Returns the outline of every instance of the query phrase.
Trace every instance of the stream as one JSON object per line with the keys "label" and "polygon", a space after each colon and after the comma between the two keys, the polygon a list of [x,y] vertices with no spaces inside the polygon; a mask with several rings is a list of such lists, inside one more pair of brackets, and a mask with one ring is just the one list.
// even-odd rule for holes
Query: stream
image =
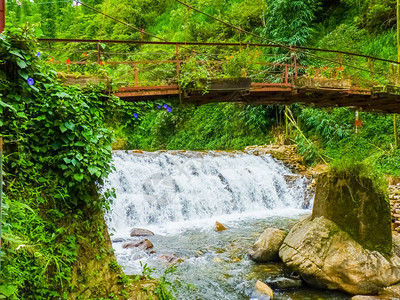
{"label": "stream", "polygon": [[[176,269],[166,277],[177,289],[178,299],[266,299],[255,292],[255,282],[259,280],[267,283],[277,277],[290,276],[291,272],[281,262],[261,264],[251,261],[246,254],[262,232],[268,227],[275,227],[288,230],[304,215],[311,214],[312,200],[306,193],[308,182],[304,177],[294,174],[280,162],[267,155],[256,156],[248,153],[211,151],[205,152],[180,151],[135,153],[131,151],[115,151],[113,155],[115,169],[106,183],[105,189],[115,189],[116,197],[106,218],[118,262],[128,275],[141,274],[144,265],[155,269],[151,275],[160,278],[169,267],[175,265]],[[304,286],[300,288],[285,290],[274,289],[274,299],[350,299],[347,295],[337,292],[317,290]],[[153,231],[156,235],[147,237],[154,245],[154,249],[143,251],[137,248],[124,249],[123,244],[140,238],[130,237],[131,228],[143,228]],[[216,220],[227,226],[227,230],[220,232],[214,230]]]}

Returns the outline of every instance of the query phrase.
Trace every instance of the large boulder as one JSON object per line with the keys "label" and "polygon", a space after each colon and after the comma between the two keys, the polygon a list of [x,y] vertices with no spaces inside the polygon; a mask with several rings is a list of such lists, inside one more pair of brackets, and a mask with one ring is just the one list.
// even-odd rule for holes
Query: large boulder
{"label": "large boulder", "polygon": [[296,224],[285,239],[279,251],[279,255],[284,263],[303,278],[311,286],[324,289],[339,289],[354,295],[378,294],[383,288],[400,282],[400,259],[396,256],[383,255],[377,251],[366,249],[356,241],[346,232],[333,222],[322,216],[315,218],[310,217]]}
{"label": "large boulder", "polygon": [[272,228],[267,228],[261,235],[259,238],[249,251],[248,254],[251,259],[257,262],[266,262],[273,261],[279,259],[279,250],[286,236],[286,232],[280,229]]}
{"label": "large boulder", "polygon": [[155,234],[149,230],[145,229],[137,228],[133,228],[131,231],[130,236],[133,237],[149,236],[153,236]]}
{"label": "large boulder", "polygon": [[313,219],[323,216],[337,224],[343,230],[348,233],[351,237],[365,248],[371,250],[376,250],[385,255],[390,255],[392,246],[391,219],[390,203],[383,189],[376,188],[373,181],[369,178],[355,174],[350,175],[346,172],[327,172],[320,175],[317,180],[316,191],[312,215]]}

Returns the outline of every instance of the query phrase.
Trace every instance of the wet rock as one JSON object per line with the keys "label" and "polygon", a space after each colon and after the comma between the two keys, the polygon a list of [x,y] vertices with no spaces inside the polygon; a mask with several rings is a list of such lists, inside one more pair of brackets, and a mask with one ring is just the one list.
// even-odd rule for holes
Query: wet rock
{"label": "wet rock", "polygon": [[317,183],[312,215],[313,219],[323,216],[336,224],[339,228],[347,233],[358,243],[368,250],[375,250],[385,255],[390,255],[392,248],[391,217],[390,205],[386,199],[385,193],[375,188],[372,180],[368,178],[359,176],[356,174],[348,174],[344,172],[329,172],[319,175]]}
{"label": "wet rock", "polygon": [[283,230],[274,228],[267,228],[262,234],[256,242],[249,251],[248,254],[251,259],[257,262],[266,262],[273,261],[279,259],[279,250],[287,234]]}
{"label": "wet rock", "polygon": [[167,262],[173,264],[183,262],[183,259],[178,257],[176,254],[169,255],[167,254],[163,254],[165,255],[160,255],[158,258],[159,260]]}
{"label": "wet rock", "polygon": [[400,299],[400,284],[396,284],[388,287],[384,289],[382,293],[380,293],[380,296],[384,298],[382,299]]}
{"label": "wet rock", "polygon": [[227,228],[222,224],[220,222],[216,221],[215,227],[215,231],[219,232],[222,231],[226,230]]}
{"label": "wet rock", "polygon": [[143,239],[145,240],[138,241],[134,241],[127,243],[123,245],[123,248],[127,249],[136,248],[136,247],[142,250],[145,250],[153,248],[153,244],[147,239]]}
{"label": "wet rock", "polygon": [[232,262],[236,262],[234,263],[240,262],[241,259],[237,257],[236,257],[232,259]]}
{"label": "wet rock", "polygon": [[256,290],[261,294],[267,296],[271,299],[273,299],[273,292],[271,288],[266,284],[260,281],[257,281],[256,284]]}
{"label": "wet rock", "polygon": [[271,287],[279,289],[283,289],[298,288],[302,286],[302,280],[299,278],[294,278],[280,277],[275,278],[275,279],[268,281],[268,283]]}
{"label": "wet rock", "polygon": [[217,257],[214,257],[212,261],[215,263],[221,263],[222,261],[223,260]]}
{"label": "wet rock", "polygon": [[133,228],[130,234],[131,237],[148,236],[152,236],[155,234],[149,230],[145,229],[137,228]]}
{"label": "wet rock", "polygon": [[111,240],[113,241],[111,242],[116,243],[120,243],[125,241],[125,239],[123,238],[116,238]]}
{"label": "wet rock", "polygon": [[338,289],[354,295],[373,295],[381,292],[383,287],[390,286],[400,281],[400,259],[396,256],[384,256],[379,252],[366,249],[354,240],[349,234],[342,230],[334,223],[324,217],[314,219],[310,217],[294,226],[284,241],[279,251],[280,258],[287,266],[300,275],[311,286],[323,289]]}

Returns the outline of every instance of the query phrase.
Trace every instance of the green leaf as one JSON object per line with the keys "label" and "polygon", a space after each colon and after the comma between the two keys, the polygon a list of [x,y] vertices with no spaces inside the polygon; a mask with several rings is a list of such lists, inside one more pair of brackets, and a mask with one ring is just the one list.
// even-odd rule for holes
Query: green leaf
{"label": "green leaf", "polygon": [[75,127],[75,124],[71,122],[65,122],[64,125],[66,128],[72,131]]}
{"label": "green leaf", "polygon": [[16,62],[18,66],[22,69],[26,68],[27,66],[27,64],[24,60],[17,58]]}
{"label": "green leaf", "polygon": [[47,181],[46,178],[42,177],[39,177],[38,181],[41,183],[43,183]]}
{"label": "green leaf", "polygon": [[17,116],[25,119],[28,119],[25,113],[23,112],[19,112],[18,111]]}
{"label": "green leaf", "polygon": [[34,30],[35,37],[38,38],[42,37],[43,36],[43,32],[41,28],[40,27],[36,27]]}
{"label": "green leaf", "polygon": [[78,173],[80,174],[74,174],[74,179],[78,181],[79,182],[81,182],[84,176],[84,174],[82,173]]}
{"label": "green leaf", "polygon": [[7,297],[9,297],[17,291],[17,286],[13,285],[1,285],[0,288],[1,294],[2,294]]}
{"label": "green leaf", "polygon": [[81,142],[83,141],[79,141],[75,143],[75,146],[81,147],[85,146],[85,143]]}
{"label": "green leaf", "polygon": [[25,71],[22,71],[22,69],[19,73],[19,74],[23,79],[27,80],[29,78],[29,74]]}
{"label": "green leaf", "polygon": [[15,50],[10,50],[9,52],[14,55],[22,59],[24,59],[24,57],[20,52],[19,50],[13,49]]}
{"label": "green leaf", "polygon": [[71,163],[72,160],[68,158],[63,158],[64,162],[67,164]]}
{"label": "green leaf", "polygon": [[62,133],[65,133],[63,132],[67,131],[67,129],[64,124],[60,124],[59,127]]}
{"label": "green leaf", "polygon": [[52,145],[53,150],[57,150],[61,148],[61,144],[58,142],[54,142]]}
{"label": "green leaf", "polygon": [[0,106],[9,108],[15,112],[17,111],[14,107],[0,100]]}
{"label": "green leaf", "polygon": [[57,97],[61,98],[72,98],[70,95],[64,92],[58,92],[52,95]]}
{"label": "green leaf", "polygon": [[96,167],[91,166],[87,168],[89,169],[88,170],[91,175],[92,175],[98,172],[98,168]]}

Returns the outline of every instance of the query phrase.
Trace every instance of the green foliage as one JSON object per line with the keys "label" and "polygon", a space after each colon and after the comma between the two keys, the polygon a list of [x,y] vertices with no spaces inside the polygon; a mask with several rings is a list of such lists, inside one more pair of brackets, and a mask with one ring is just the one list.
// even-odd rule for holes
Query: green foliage
{"label": "green foliage", "polygon": [[305,45],[311,37],[313,30],[312,25],[318,5],[318,2],[310,0],[267,0],[266,21],[265,29],[262,29],[262,33],[267,37],[275,41],[288,45]]}
{"label": "green foliage", "polygon": [[[270,142],[272,138],[269,134],[269,129],[276,115],[275,109],[268,107],[257,108],[255,107],[239,106],[231,104],[209,104],[198,107],[173,105],[172,113],[168,113],[163,110],[154,109],[145,113],[141,125],[134,130],[134,135],[127,138],[130,144],[130,148],[135,148],[148,150],[165,149],[177,149],[200,150],[208,149],[212,150],[219,149],[223,150],[242,149],[249,145],[256,144],[265,144]],[[271,119],[263,119],[265,117]]]}
{"label": "green foliage", "polygon": [[204,92],[202,93],[207,93],[209,88],[209,84],[208,79],[209,81],[210,74],[206,65],[197,63],[199,62],[196,61],[202,58],[191,57],[182,64],[181,75],[179,82],[182,89],[187,91],[194,90],[199,90]]}
{"label": "green foliage", "polygon": [[[78,237],[83,232],[95,242],[104,242],[103,225],[96,223],[96,214],[108,206],[110,191],[103,196],[98,193],[97,188],[110,171],[112,132],[108,128],[113,119],[118,118],[133,127],[135,120],[134,114],[141,111],[134,105],[121,103],[118,99],[106,97],[102,93],[102,87],[91,87],[83,91],[75,86],[64,86],[56,80],[55,73],[42,64],[37,54],[35,36],[31,29],[23,27],[16,29],[10,28],[7,32],[0,35],[0,53],[3,61],[0,67],[0,89],[1,97],[0,106],[2,134],[4,138],[5,204],[5,212],[2,225],[4,229],[2,254],[1,283],[1,293],[12,299],[30,299],[67,298],[74,288],[72,271],[77,258],[79,248],[84,242]],[[74,223],[80,224],[84,211],[94,218],[84,222],[86,227],[81,229],[74,227]],[[97,255],[100,260],[107,256],[105,249],[99,247]],[[118,271],[117,264],[111,263],[110,270]],[[92,232],[91,225],[98,229]]]}

